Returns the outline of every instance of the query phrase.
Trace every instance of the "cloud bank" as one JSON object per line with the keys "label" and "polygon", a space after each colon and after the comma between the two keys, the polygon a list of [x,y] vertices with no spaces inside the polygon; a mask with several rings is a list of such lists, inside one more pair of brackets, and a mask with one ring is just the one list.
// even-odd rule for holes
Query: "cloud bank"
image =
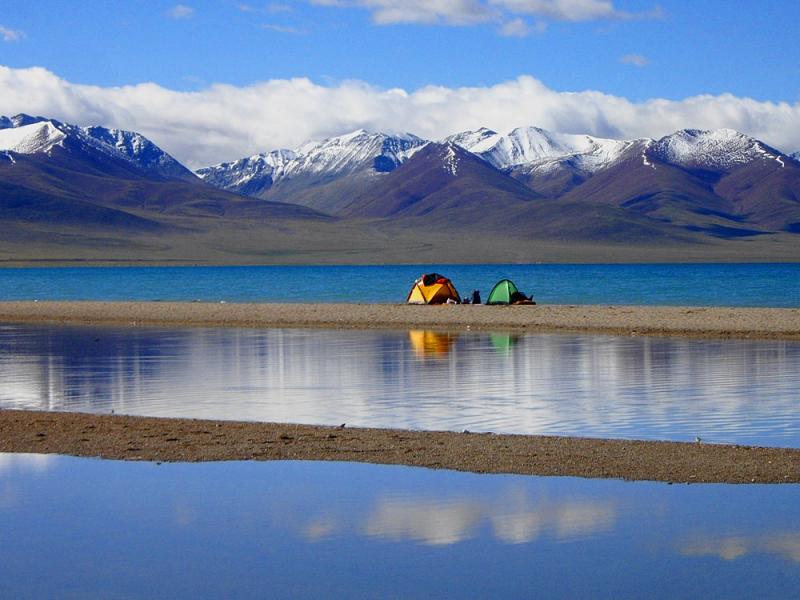
{"label": "cloud bank", "polygon": [[783,151],[800,151],[800,103],[767,102],[730,95],[701,95],[679,100],[654,99],[638,102],[596,91],[564,92],[551,89],[535,78],[527,75],[491,86],[452,88],[432,85],[411,91],[380,88],[361,81],[345,81],[331,85],[320,85],[305,78],[270,80],[240,87],[218,83],[197,91],[176,91],[151,83],[109,88],[72,83],[43,68],[16,69],[0,66],[0,116],[23,112],[46,116],[72,123],[123,128],[141,132],[192,169],[277,148],[295,147],[310,139],[320,139],[362,128],[374,131],[408,131],[430,139],[484,126],[500,131],[531,124],[554,131],[617,138],[659,137],[683,128],[732,128],[754,136]]}

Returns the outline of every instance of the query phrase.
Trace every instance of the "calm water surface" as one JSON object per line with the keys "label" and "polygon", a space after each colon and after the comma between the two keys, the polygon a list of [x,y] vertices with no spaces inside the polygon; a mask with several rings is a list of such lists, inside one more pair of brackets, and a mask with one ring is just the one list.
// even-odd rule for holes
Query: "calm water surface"
{"label": "calm water surface", "polygon": [[493,285],[503,277],[512,278],[525,293],[533,294],[539,303],[592,304],[759,306],[800,307],[800,264],[706,264],[596,265],[550,264],[546,265],[438,265],[346,266],[196,267],[0,268],[0,300],[147,300],[261,302],[403,302],[415,278],[424,272],[439,271],[450,277],[462,294],[467,295],[474,289],[481,290],[485,299]]}
{"label": "calm water surface", "polygon": [[800,447],[800,343],[784,341],[724,341],[572,335],[448,334],[420,331],[404,332],[268,329],[174,329],[24,326],[4,325],[0,327],[0,407],[46,410],[287,422],[422,429],[438,429],[629,438],[689,440]]}
{"label": "calm water surface", "polygon": [[486,475],[360,464],[306,462],[173,464],[127,463],[51,456],[0,454],[0,598],[319,598],[342,597],[365,598],[791,598],[800,586],[800,498],[798,486],[673,485],[614,481]]}

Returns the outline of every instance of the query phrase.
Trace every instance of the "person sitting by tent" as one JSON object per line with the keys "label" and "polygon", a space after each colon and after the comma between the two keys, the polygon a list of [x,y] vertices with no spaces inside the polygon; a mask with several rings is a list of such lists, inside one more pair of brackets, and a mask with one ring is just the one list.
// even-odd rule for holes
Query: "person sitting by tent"
{"label": "person sitting by tent", "polygon": [[486,305],[535,305],[532,296],[527,296],[518,290],[515,284],[510,279],[503,279],[494,286],[487,299]]}

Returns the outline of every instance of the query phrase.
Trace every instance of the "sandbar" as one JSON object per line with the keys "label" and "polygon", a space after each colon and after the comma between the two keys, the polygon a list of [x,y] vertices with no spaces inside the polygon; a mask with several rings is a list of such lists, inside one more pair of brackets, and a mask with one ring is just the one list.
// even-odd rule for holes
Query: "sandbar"
{"label": "sandbar", "polygon": [[800,450],[792,449],[677,442],[620,440],[457,432],[394,430],[285,424],[160,418],[34,411],[0,410],[0,452],[58,454],[109,459],[178,462],[249,460],[296,460],[341,461],[399,465],[474,472],[659,481],[673,483],[800,483]]}
{"label": "sandbar", "polygon": [[0,302],[0,322],[30,323],[95,324],[147,326],[250,327],[301,327],[365,329],[489,330],[541,333],[549,332],[726,338],[800,339],[800,308],[679,307],[661,306],[549,305],[521,306],[452,305],[424,306],[397,304],[309,303],[304,304],[197,302],[24,302]]}

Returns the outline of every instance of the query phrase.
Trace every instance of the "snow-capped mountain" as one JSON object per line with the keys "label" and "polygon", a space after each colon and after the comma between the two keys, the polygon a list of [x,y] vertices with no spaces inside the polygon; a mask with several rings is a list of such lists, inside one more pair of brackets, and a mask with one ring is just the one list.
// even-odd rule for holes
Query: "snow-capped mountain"
{"label": "snow-capped mountain", "polygon": [[785,155],[755,139],[730,129],[706,130],[685,129],[664,137],[652,144],[647,152],[649,156],[656,157],[665,162],[687,168],[701,168],[728,171],[753,161],[774,161],[776,166],[785,167]]}
{"label": "snow-capped mountain", "polygon": [[800,151],[796,151],[798,152],[794,152],[789,155],[790,157],[799,162],[800,162]]}
{"label": "snow-capped mountain", "polygon": [[268,190],[274,183],[273,176],[277,173],[282,173],[286,165],[298,156],[293,150],[275,150],[271,152],[255,155],[232,162],[220,164],[198,170],[196,174],[202,179],[213,186],[242,194],[256,196]]}
{"label": "snow-capped mountain", "polygon": [[197,175],[212,185],[233,191],[260,196],[274,186],[300,179],[311,185],[316,185],[349,175],[366,175],[391,172],[428,142],[412,134],[371,133],[361,129],[348,134],[327,139],[320,142],[309,142],[294,150],[278,150],[197,170]]}
{"label": "snow-capped mountain", "polygon": [[633,146],[643,144],[641,140],[624,141],[599,138],[586,135],[576,135],[555,133],[536,127],[519,127],[502,134],[485,129],[460,133],[445,139],[461,146],[479,156],[501,171],[522,168],[529,172],[535,171],[546,172],[553,170],[566,161],[571,161],[571,167],[590,173],[594,172],[610,164]]}
{"label": "snow-capped mountain", "polygon": [[120,161],[146,175],[166,179],[195,180],[195,176],[175,159],[139,133],[101,127],[80,127],[50,119],[21,114],[10,118],[0,116],[0,150],[8,161],[15,162],[14,155],[33,155],[42,154],[50,156],[56,148],[100,162],[105,160]]}
{"label": "snow-capped mountain", "polygon": [[[800,193],[800,165],[790,157],[749,136],[727,129],[706,131],[687,129],[656,139],[613,140],[586,135],[555,133],[536,127],[520,127],[501,133],[485,128],[459,133],[433,143],[412,135],[394,136],[362,130],[302,146],[293,151],[276,151],[201,170],[197,173],[208,183],[231,191],[301,205],[344,218],[386,218],[412,214],[411,205],[447,220],[485,222],[477,207],[483,207],[490,212],[501,210],[499,197],[507,200],[504,211],[515,203],[559,201],[574,216],[585,213],[607,220],[607,235],[624,236],[633,222],[638,235],[647,237],[667,224],[680,232],[706,232],[724,237],[761,235],[767,231],[793,231],[800,228],[800,207],[793,198]],[[547,219],[554,229],[571,227],[551,205]],[[592,229],[591,218],[578,229],[585,233]]]}

